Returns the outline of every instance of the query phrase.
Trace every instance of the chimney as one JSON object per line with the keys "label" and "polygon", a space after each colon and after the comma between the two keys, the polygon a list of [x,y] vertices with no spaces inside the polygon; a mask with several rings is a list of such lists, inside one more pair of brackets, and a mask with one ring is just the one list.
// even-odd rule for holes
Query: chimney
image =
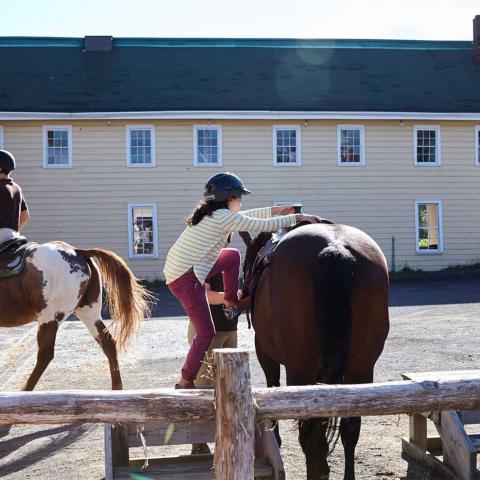
{"label": "chimney", "polygon": [[113,38],[112,36],[85,36],[85,43],[84,52],[108,52],[112,50]]}
{"label": "chimney", "polygon": [[474,52],[475,58],[480,61],[480,15],[476,15],[473,20],[473,34]]}

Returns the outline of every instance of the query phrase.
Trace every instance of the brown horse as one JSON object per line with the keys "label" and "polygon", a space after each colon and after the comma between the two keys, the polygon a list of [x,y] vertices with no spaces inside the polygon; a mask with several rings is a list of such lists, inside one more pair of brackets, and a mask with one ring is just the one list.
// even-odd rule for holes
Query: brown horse
{"label": "brown horse", "polygon": [[[257,254],[272,236],[262,233],[249,243],[244,235],[247,250],[244,266],[245,291],[252,294],[252,319],[255,330],[255,341],[257,356],[265,374],[268,386],[280,386],[280,364],[285,365],[287,385],[306,385],[318,383],[367,383],[373,380],[374,366],[382,351],[389,329],[388,298],[389,280],[386,260],[378,245],[365,233],[351,226],[328,224],[303,225],[286,234],[268,259],[267,266],[258,268]],[[299,423],[299,440],[306,458],[308,480],[329,479],[329,469],[327,458],[336,423],[325,419],[309,419]],[[360,431],[361,418],[341,418],[339,430],[345,453],[345,480],[354,480],[354,454]],[[277,441],[281,442],[276,427]]]}
{"label": "brown horse", "polygon": [[[111,251],[100,249],[77,249],[63,242],[51,242],[37,246],[29,251],[25,268],[18,276],[0,280],[0,327],[21,326],[34,321],[38,321],[38,351],[36,364],[23,389],[28,391],[33,390],[41,376],[53,358],[56,336],[60,323],[74,313],[82,321],[108,358],[110,369],[112,389],[122,389],[122,385],[117,356],[117,346],[123,350],[131,336],[138,328],[142,319],[148,315],[150,295],[141,285],[123,260]],[[102,321],[102,283],[105,288],[115,329],[115,340]]]}

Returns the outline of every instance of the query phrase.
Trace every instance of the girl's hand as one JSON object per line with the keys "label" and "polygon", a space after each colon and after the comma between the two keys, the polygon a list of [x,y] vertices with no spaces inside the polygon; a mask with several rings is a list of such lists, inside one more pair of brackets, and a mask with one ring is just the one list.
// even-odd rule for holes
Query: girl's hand
{"label": "girl's hand", "polygon": [[279,215],[286,215],[295,213],[295,209],[293,205],[282,205],[284,206],[272,207],[272,215],[276,216]]}

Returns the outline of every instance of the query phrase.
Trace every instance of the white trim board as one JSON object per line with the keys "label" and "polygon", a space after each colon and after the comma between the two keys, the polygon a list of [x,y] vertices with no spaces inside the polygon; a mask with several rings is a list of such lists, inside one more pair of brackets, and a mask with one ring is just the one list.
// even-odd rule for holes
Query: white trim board
{"label": "white trim board", "polygon": [[[150,168],[156,166],[156,160],[155,137],[155,125],[126,125],[126,151],[127,167],[132,168]],[[130,148],[131,136],[131,130],[149,130],[151,133],[151,163],[133,164],[131,162],[131,152]]]}
{"label": "white trim board", "polygon": [[[129,253],[129,259],[145,259],[158,258],[158,234],[157,211],[157,206],[155,202],[150,203],[140,202],[133,202],[128,204],[128,231]],[[153,248],[153,254],[135,254],[133,250],[133,217],[132,213],[134,208],[152,208],[153,241],[154,239]]]}
{"label": "white trim board", "polygon": [[[274,167],[284,168],[291,167],[300,167],[302,164],[302,159],[301,128],[299,124],[293,125],[281,124],[277,124],[272,126],[272,163]],[[296,162],[278,163],[277,160],[277,132],[280,130],[294,130],[296,133]]]}
{"label": "white trim board", "polygon": [[[422,255],[442,254],[444,252],[443,229],[443,204],[442,200],[415,200],[415,239],[416,243],[415,248],[417,254]],[[419,233],[418,210],[418,206],[421,204],[438,204],[438,226],[439,246],[438,250],[427,250],[419,248]]]}
{"label": "white trim board", "polygon": [[[204,168],[213,167],[217,168],[223,166],[223,144],[222,125],[218,124],[213,125],[211,124],[195,124],[193,127],[193,167],[199,167]],[[215,130],[217,133],[217,163],[200,163],[198,160],[198,130]]]}
{"label": "white trim board", "polygon": [[[436,167],[441,166],[442,149],[441,148],[441,125],[435,125],[417,124],[413,126],[413,151],[414,167]],[[436,134],[435,139],[435,162],[417,162],[417,155],[418,139],[417,132],[420,131],[435,131]]]}
{"label": "white trim board", "polygon": [[[363,124],[337,124],[337,166],[350,168],[351,167],[360,167],[365,166],[366,162],[365,155],[365,128]],[[353,162],[341,162],[341,130],[358,130],[360,133],[360,162],[357,163]]]}
{"label": "white trim board", "polygon": [[[42,133],[43,143],[43,168],[48,169],[52,169],[73,168],[73,144],[72,125],[43,125]],[[68,164],[56,164],[48,165],[48,131],[67,131],[68,151]]]}
{"label": "white trim board", "polygon": [[475,157],[474,155],[475,160],[475,164],[480,167],[480,125],[476,125],[475,128],[475,143],[474,141],[475,147]]}
{"label": "white trim board", "polygon": [[65,112],[61,113],[47,112],[0,112],[0,120],[90,120],[96,119],[111,120],[143,120],[147,119],[172,120],[190,119],[195,120],[223,119],[242,120],[351,120],[407,120],[436,121],[440,120],[465,121],[480,121],[480,112],[472,113],[455,112],[451,113],[423,112],[383,112],[367,111],[363,112],[309,111],[139,111],[137,112]]}

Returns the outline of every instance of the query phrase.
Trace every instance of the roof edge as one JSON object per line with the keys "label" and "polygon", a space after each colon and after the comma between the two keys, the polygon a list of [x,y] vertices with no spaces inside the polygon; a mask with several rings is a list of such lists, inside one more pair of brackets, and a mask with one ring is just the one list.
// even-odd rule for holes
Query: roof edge
{"label": "roof edge", "polygon": [[160,111],[155,112],[78,112],[65,113],[45,112],[0,112],[0,121],[55,120],[181,120],[313,120],[412,120],[433,121],[437,120],[480,121],[480,112],[367,112],[335,112],[283,111]]}
{"label": "roof edge", "polygon": [[[458,50],[473,49],[473,41],[447,40],[417,40],[373,39],[305,39],[283,38],[152,38],[130,37],[113,38],[113,48],[126,47],[187,48],[203,48],[210,47],[233,48],[295,48],[384,49],[432,50]],[[70,37],[0,37],[0,47],[18,48],[23,47],[59,47],[84,48],[84,38]]]}

